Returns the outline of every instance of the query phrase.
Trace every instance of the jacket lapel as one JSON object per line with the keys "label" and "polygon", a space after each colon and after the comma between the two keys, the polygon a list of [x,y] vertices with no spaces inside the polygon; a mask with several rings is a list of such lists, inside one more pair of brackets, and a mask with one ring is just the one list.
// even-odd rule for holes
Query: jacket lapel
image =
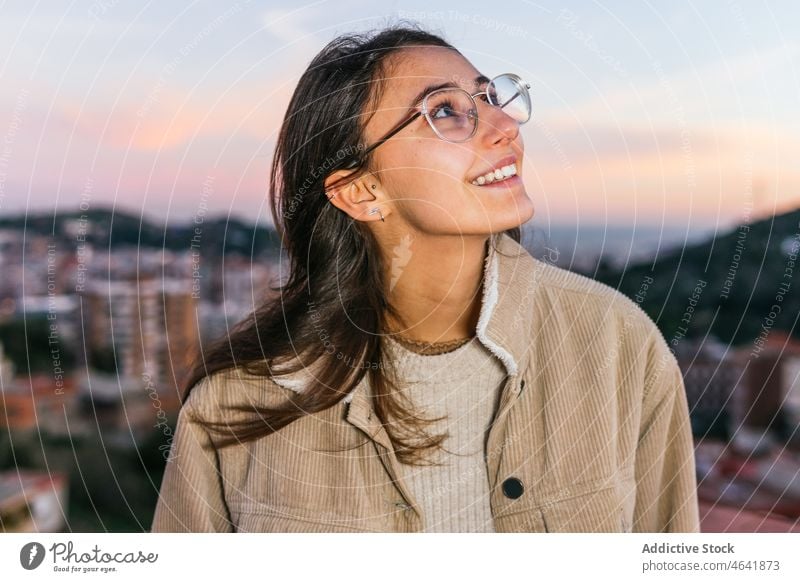
{"label": "jacket lapel", "polygon": [[534,286],[534,276],[537,262],[525,248],[505,233],[495,235],[497,250],[490,248],[486,261],[482,306],[477,329],[477,336],[484,346],[503,362],[509,376],[517,376],[524,368],[530,355],[533,310],[532,306]]}

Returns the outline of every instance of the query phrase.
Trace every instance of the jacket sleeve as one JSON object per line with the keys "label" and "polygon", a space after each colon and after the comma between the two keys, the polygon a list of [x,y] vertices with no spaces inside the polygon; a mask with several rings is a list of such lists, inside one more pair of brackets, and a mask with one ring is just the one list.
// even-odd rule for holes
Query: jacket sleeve
{"label": "jacket sleeve", "polygon": [[218,454],[207,431],[199,422],[191,405],[193,392],[180,410],[170,453],[166,466],[150,532],[229,532],[233,530],[225,500]]}
{"label": "jacket sleeve", "polygon": [[633,532],[700,532],[700,525],[694,450],[686,393],[681,370],[662,337],[657,337],[658,355],[651,363],[650,370],[655,369],[648,377],[645,387],[640,429],[635,462],[637,489],[633,528]]}

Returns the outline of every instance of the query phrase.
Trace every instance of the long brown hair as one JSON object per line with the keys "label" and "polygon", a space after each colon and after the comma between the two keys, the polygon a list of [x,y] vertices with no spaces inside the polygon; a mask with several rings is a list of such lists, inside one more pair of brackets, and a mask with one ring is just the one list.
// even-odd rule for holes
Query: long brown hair
{"label": "long brown hair", "polygon": [[[324,192],[324,177],[356,160],[358,169],[370,168],[370,156],[363,156],[363,112],[379,101],[387,71],[386,57],[404,47],[422,45],[455,48],[438,35],[425,31],[417,23],[393,24],[376,32],[339,35],[317,54],[299,80],[280,129],[270,173],[270,202],[273,219],[289,258],[290,272],[285,284],[270,288],[280,296],[269,299],[201,354],[184,382],[184,400],[200,379],[222,370],[241,366],[249,374],[272,377],[294,373],[323,358],[325,363],[315,374],[314,384],[302,393],[294,393],[282,408],[247,408],[253,418],[235,424],[206,422],[207,426],[228,437],[220,439],[218,447],[258,439],[281,429],[304,415],[319,412],[337,404],[369,373],[375,415],[385,426],[400,463],[422,465],[424,451],[439,446],[447,434],[429,437],[421,427],[438,419],[421,419],[402,402],[409,402],[380,366],[388,313],[398,321],[404,321],[387,299],[386,270],[371,230],[331,205]],[[504,231],[519,243],[520,228]],[[331,347],[341,356],[332,358]],[[270,365],[280,364],[280,372]]]}

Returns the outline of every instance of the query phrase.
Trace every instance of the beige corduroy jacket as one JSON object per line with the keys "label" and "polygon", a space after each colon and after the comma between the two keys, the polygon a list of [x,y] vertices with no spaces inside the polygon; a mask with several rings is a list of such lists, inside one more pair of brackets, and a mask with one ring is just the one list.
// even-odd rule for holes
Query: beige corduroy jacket
{"label": "beige corduroy jacket", "polygon": [[[638,304],[610,287],[535,258],[505,233],[496,237],[499,252],[490,250],[486,257],[483,293],[477,338],[504,363],[507,375],[484,449],[496,532],[699,532],[699,524],[693,444],[682,374],[662,334]],[[250,376],[237,369],[213,374],[197,384],[181,410],[152,525],[152,532],[419,532],[423,526],[419,508],[405,484],[386,431],[371,410],[367,377],[340,403],[320,413],[305,416],[276,433],[252,442],[217,449],[211,434],[197,421],[230,419],[235,404],[274,406],[305,387],[304,376],[266,378]]]}

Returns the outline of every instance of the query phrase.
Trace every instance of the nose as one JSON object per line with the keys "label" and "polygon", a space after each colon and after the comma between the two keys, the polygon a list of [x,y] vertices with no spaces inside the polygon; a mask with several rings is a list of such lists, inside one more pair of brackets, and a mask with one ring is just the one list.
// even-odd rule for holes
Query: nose
{"label": "nose", "polygon": [[492,105],[481,100],[479,101],[478,122],[478,129],[481,135],[481,140],[487,145],[493,145],[499,142],[513,142],[519,134],[520,124],[513,118],[507,114],[498,106]]}

